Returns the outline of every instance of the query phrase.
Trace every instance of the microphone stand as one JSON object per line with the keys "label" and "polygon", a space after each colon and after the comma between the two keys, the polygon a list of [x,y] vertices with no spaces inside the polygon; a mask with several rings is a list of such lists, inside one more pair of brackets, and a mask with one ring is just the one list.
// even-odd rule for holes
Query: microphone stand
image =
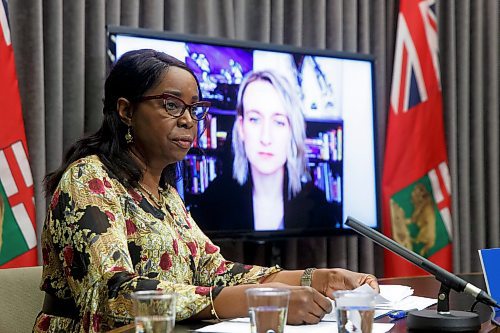
{"label": "microphone stand", "polygon": [[452,288],[460,293],[464,291],[472,295],[479,301],[488,305],[498,307],[498,303],[480,289],[436,265],[427,259],[407,249],[396,242],[377,231],[372,229],[351,217],[348,217],[345,224],[362,235],[425,270],[434,276],[441,284],[438,297],[437,311],[429,310],[412,311],[408,314],[407,321],[407,328],[411,331],[468,332],[477,332],[481,326],[479,315],[473,312],[449,310],[449,293]]}
{"label": "microphone stand", "polygon": [[477,332],[480,328],[481,325],[479,316],[477,313],[465,311],[449,310],[449,296],[450,288],[443,283],[441,285],[437,299],[437,310],[421,310],[408,313],[407,320],[407,327],[409,331],[460,332]]}

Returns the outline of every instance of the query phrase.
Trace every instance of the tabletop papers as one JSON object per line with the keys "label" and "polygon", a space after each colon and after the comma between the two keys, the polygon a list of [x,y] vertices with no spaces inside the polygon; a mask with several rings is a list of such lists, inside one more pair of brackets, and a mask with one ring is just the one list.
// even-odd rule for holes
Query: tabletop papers
{"label": "tabletop papers", "polygon": [[[216,333],[232,333],[237,332],[246,333],[250,333],[250,324],[248,318],[237,318],[232,320],[226,321],[212,325],[206,326],[195,331],[195,332]],[[321,322],[315,325],[302,325],[296,326],[290,325],[286,325],[284,332],[287,333],[334,333],[338,332],[336,322]],[[384,333],[389,331],[395,324],[390,323],[374,323],[372,330],[372,333]]]}
{"label": "tabletop papers", "polygon": [[[436,299],[417,296],[413,296],[413,289],[407,286],[399,285],[380,285],[380,294],[377,294],[375,301],[376,301],[376,308],[374,316],[375,319],[382,317],[395,310],[409,310],[416,309],[421,310],[437,303]],[[365,285],[358,287],[355,291],[376,293],[371,287],[366,284]],[[331,313],[326,315],[323,319],[323,321],[336,321],[336,315],[334,310]],[[333,299],[332,302],[332,307],[334,308]]]}

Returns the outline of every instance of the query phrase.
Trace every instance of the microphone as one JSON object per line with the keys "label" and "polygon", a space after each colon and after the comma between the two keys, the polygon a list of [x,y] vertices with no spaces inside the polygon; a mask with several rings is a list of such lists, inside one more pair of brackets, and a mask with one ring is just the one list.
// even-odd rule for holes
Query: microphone
{"label": "microphone", "polygon": [[[462,319],[464,328],[472,328],[480,324],[477,314],[461,311],[449,311],[448,300],[448,294],[450,289],[460,292],[464,292],[472,296],[478,301],[489,306],[500,308],[499,304],[485,292],[479,288],[433,263],[429,260],[402,246],[398,243],[350,216],[348,216],[345,224],[362,235],[370,239],[376,243],[400,256],[433,275],[442,284],[438,301],[438,312],[431,315],[431,319],[428,313],[421,319],[410,318],[413,313],[416,318],[419,312],[425,312],[426,310],[414,312],[410,313],[408,325],[409,329],[411,321],[415,323],[414,329],[439,329],[446,332],[446,326],[445,321],[440,314],[451,314],[455,316],[447,316],[446,318]],[[450,329],[454,330],[458,328],[459,323],[450,323]],[[434,327],[431,320],[435,318],[441,322],[436,322]],[[475,315],[477,319],[472,319],[470,315]]]}

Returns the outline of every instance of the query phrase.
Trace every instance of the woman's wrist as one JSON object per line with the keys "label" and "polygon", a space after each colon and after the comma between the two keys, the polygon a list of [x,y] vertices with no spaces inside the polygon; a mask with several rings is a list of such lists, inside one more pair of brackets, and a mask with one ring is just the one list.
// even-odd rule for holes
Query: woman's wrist
{"label": "woman's wrist", "polygon": [[276,282],[291,286],[300,286],[300,282],[301,276],[302,276],[304,271],[302,270],[283,270],[276,273],[269,275],[259,282],[267,284],[272,282]]}
{"label": "woman's wrist", "polygon": [[303,272],[302,277],[301,275],[300,285],[302,286],[306,286],[311,287],[312,285],[312,283],[313,275],[316,270],[316,268],[306,268]]}

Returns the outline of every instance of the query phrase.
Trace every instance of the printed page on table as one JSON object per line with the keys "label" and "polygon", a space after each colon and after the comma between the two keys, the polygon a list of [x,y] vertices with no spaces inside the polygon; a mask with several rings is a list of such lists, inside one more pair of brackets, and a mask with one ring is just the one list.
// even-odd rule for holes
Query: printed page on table
{"label": "printed page on table", "polygon": [[[250,332],[250,325],[249,318],[239,318],[226,321],[198,329],[194,332],[215,333],[223,333],[246,332]],[[338,332],[337,324],[333,322],[321,322],[315,325],[297,325],[299,326],[286,325],[285,330],[286,333],[334,333]],[[374,323],[372,329],[372,333],[384,333],[390,331],[395,324],[390,323]]]}
{"label": "printed page on table", "polygon": [[[409,310],[416,309],[421,310],[437,303],[436,299],[417,296],[413,296],[413,289],[407,286],[397,285],[380,285],[381,292],[377,296],[375,300],[376,306],[374,317],[376,319],[380,318],[394,311],[401,310]],[[376,293],[369,285],[366,284],[353,290],[355,291]],[[321,321],[336,322],[336,314],[334,310],[331,313],[326,315]],[[336,307],[332,299],[332,308]]]}

